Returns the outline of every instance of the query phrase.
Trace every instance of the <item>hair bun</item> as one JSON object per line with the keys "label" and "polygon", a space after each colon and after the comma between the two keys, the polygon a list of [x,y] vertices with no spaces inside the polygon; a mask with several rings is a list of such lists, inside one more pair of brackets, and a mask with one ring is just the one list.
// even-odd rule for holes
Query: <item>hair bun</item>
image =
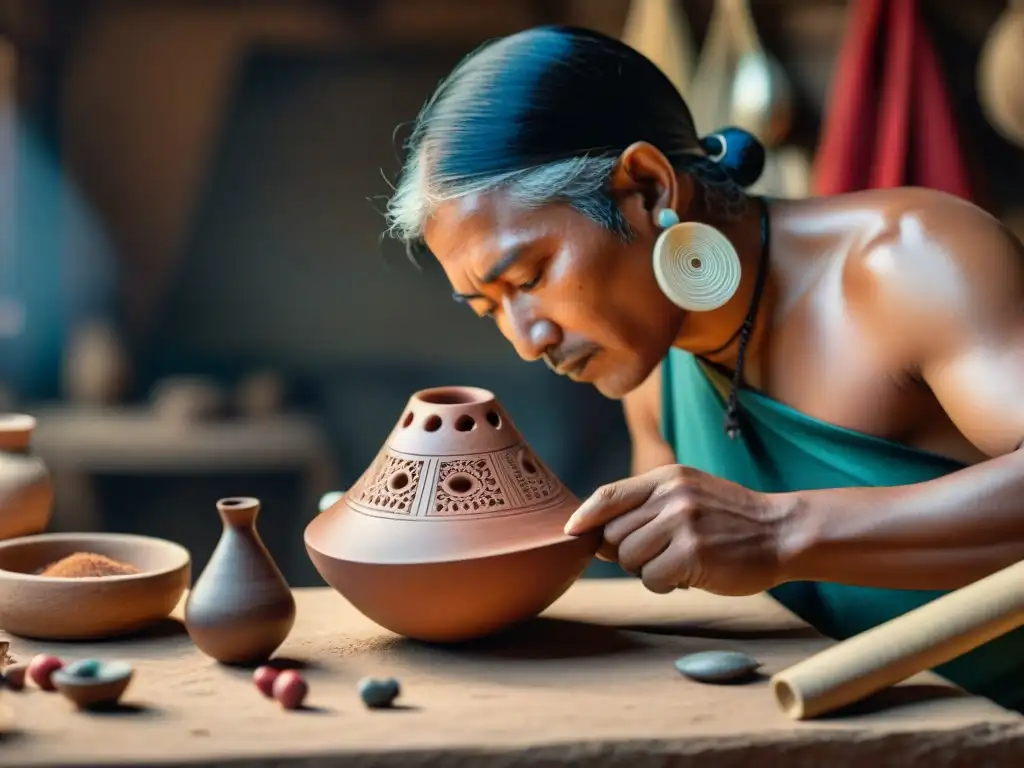
{"label": "hair bun", "polygon": [[766,154],[764,146],[748,131],[735,127],[726,127],[700,139],[700,146],[707,154],[709,158],[720,165],[739,186],[746,188],[757,182],[765,168]]}

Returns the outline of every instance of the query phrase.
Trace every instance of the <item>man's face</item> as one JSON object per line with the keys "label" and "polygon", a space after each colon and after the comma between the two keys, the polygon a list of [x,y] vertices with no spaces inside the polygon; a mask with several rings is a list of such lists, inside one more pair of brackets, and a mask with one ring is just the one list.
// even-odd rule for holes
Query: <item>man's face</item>
{"label": "man's face", "polygon": [[605,396],[618,399],[640,385],[662,360],[679,332],[683,313],[659,290],[652,270],[652,251],[657,232],[639,195],[625,198],[621,207],[636,236],[628,243],[567,205],[553,205],[530,210],[514,204],[502,189],[443,203],[427,225],[424,239],[439,261],[456,293],[480,316],[491,316],[522,359],[530,361],[543,357],[549,366],[577,381],[592,383]]}

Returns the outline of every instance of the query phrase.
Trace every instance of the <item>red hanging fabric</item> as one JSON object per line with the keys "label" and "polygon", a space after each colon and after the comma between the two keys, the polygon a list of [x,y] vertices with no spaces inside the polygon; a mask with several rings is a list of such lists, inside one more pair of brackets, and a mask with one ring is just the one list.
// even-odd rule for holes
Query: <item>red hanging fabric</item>
{"label": "red hanging fabric", "polygon": [[881,55],[880,89],[878,94],[880,105],[877,124],[873,132],[874,150],[870,172],[859,188],[891,188],[907,184],[914,81],[915,32],[913,0],[884,0],[884,32],[876,35]]}
{"label": "red hanging fabric", "polygon": [[972,185],[964,151],[961,147],[953,103],[945,83],[936,50],[919,16],[914,79],[916,83],[913,126],[913,152],[910,183],[944,191],[979,203]]}
{"label": "red hanging fabric", "polygon": [[853,0],[848,14],[847,33],[839,53],[815,163],[814,194],[833,195],[865,189],[904,186],[927,186],[971,199],[971,190],[955,123],[954,112],[933,45],[918,9],[917,0]]}
{"label": "red hanging fabric", "polygon": [[837,56],[814,169],[814,193],[821,195],[837,194],[862,187],[866,182],[864,174],[872,167],[874,146],[873,138],[877,105],[875,60],[879,25],[885,0],[852,0],[847,15],[847,33]]}

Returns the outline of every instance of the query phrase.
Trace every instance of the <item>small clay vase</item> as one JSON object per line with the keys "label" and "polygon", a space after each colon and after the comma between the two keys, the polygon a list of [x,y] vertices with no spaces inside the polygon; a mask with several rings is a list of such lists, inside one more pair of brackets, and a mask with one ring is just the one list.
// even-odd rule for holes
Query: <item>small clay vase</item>
{"label": "small clay vase", "polygon": [[0,540],[41,533],[45,530],[51,518],[53,502],[53,491],[50,476],[42,460],[32,453],[30,447],[31,437],[37,421],[29,415],[0,414]]}
{"label": "small clay vase", "polygon": [[209,561],[190,593],[185,606],[185,626],[194,643],[205,654],[224,664],[249,665],[266,661],[288,636],[294,624],[296,609],[294,598],[288,585],[257,532],[255,523],[261,505],[256,498],[228,498],[216,502],[223,525],[223,533]]}
{"label": "small clay vase", "polygon": [[180,376],[168,378],[160,381],[154,386],[151,396],[152,408],[157,417],[166,423],[181,427],[214,420],[225,415],[226,405],[225,394],[215,381],[199,377]]}
{"label": "small clay vase", "polygon": [[92,320],[75,329],[72,335],[64,362],[63,375],[65,392],[69,400],[76,405],[94,407],[114,405],[122,400],[128,389],[131,377],[129,360],[122,341],[113,325],[106,320]]}
{"label": "small clay vase", "polygon": [[491,391],[469,387],[444,387],[414,393],[374,462],[341,499],[317,516],[306,529],[305,541],[311,560],[325,581],[374,622],[401,635],[431,642],[459,642],[487,635],[537,615],[563,594],[583,572],[599,545],[599,531],[576,537],[564,535],[564,525],[580,503],[529,447]]}

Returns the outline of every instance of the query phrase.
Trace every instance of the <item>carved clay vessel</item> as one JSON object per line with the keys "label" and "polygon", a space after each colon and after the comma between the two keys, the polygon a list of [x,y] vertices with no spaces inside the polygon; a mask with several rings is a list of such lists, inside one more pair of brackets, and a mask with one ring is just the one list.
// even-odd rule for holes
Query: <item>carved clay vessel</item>
{"label": "carved clay vessel", "polygon": [[37,421],[28,415],[0,414],[0,540],[40,533],[46,529],[52,515],[53,492],[50,476],[42,460],[31,453],[30,447],[31,437]]}
{"label": "carved clay vessel", "polygon": [[490,634],[542,612],[575,582],[596,552],[600,534],[566,537],[562,528],[579,503],[527,445],[491,391],[465,387],[446,387],[414,393],[377,458],[345,495],[311,522],[304,533],[307,550],[322,578],[366,616],[394,633],[431,642],[458,642]]}
{"label": "carved clay vessel", "polygon": [[245,665],[266,661],[288,636],[294,624],[296,609],[294,598],[288,585],[257,532],[255,523],[260,507],[259,500],[252,498],[230,498],[218,501],[217,506],[223,525],[223,533],[208,563],[189,594],[185,609],[185,626],[194,643],[205,654],[225,664]]}

